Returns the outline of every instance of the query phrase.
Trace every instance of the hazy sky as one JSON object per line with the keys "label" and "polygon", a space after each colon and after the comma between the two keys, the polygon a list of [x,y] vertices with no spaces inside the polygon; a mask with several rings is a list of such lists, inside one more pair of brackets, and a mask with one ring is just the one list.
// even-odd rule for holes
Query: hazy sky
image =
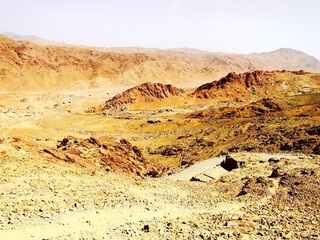
{"label": "hazy sky", "polygon": [[0,0],[0,32],[8,31],[20,34],[35,35],[50,40],[76,44],[98,46],[135,46],[164,48],[181,47],[191,47],[214,51],[244,53],[269,51],[284,47],[293,48],[303,51],[320,59],[320,0]]}

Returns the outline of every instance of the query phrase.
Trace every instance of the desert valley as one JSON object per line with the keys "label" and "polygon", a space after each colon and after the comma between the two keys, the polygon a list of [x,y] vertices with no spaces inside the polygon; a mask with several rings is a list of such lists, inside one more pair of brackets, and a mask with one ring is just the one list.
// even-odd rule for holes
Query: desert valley
{"label": "desert valley", "polygon": [[213,53],[196,49],[102,48],[62,44],[9,34],[0,36],[0,178],[1,186],[0,209],[0,239],[320,239],[320,63],[317,59],[297,50],[283,48],[270,52],[242,54]]}

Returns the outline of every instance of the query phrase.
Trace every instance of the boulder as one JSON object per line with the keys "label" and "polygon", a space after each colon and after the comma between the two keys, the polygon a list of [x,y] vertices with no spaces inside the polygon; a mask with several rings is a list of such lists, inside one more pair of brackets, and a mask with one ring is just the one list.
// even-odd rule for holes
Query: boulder
{"label": "boulder", "polygon": [[222,167],[227,170],[230,171],[232,171],[234,169],[238,169],[236,168],[243,167],[245,165],[244,161],[238,161],[233,158],[229,155],[226,155],[225,161],[221,162],[221,167]]}

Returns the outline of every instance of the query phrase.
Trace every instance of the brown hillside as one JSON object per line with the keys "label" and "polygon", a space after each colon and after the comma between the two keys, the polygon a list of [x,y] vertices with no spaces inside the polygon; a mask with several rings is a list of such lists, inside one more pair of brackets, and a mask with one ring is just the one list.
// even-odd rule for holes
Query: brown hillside
{"label": "brown hillside", "polygon": [[[231,152],[274,152],[298,153],[315,154],[320,154],[320,129],[319,125],[320,115],[320,93],[305,94],[273,99],[264,99],[248,104],[242,104],[237,106],[221,107],[215,107],[190,113],[177,115],[170,117],[173,121],[161,121],[155,124],[144,124],[140,131],[156,133],[160,130],[162,131],[167,130],[167,135],[161,133],[159,139],[153,139],[144,144],[145,149],[149,149],[150,159],[161,159],[161,162],[175,166],[185,166],[203,159],[209,159],[222,153]],[[162,120],[158,116],[156,119]],[[181,132],[181,126],[184,126]]]}
{"label": "brown hillside", "polygon": [[290,95],[306,92],[313,92],[319,90],[320,82],[320,75],[308,73],[301,71],[255,71],[253,72],[248,72],[241,74],[237,74],[233,72],[222,78],[220,80],[205,84],[197,88],[191,95],[191,96],[202,99],[214,99],[217,101],[252,100],[270,97],[274,97]]}
{"label": "brown hillside", "polygon": [[133,86],[150,80],[160,83],[198,86],[199,84],[221,78],[229,72],[235,72],[240,73],[257,69],[268,70],[281,69],[298,70],[302,69],[306,71],[319,72],[319,62],[314,58],[296,50],[278,50],[273,52],[244,55],[188,51],[184,49],[152,50],[143,50],[139,48],[130,52],[115,50],[111,48],[97,48],[69,46],[41,46],[30,42],[16,41],[0,34],[0,84],[2,90],[58,90],[72,88],[85,88],[106,87],[120,85]]}
{"label": "brown hillside", "polygon": [[260,116],[270,113],[273,113],[281,111],[281,109],[279,105],[274,102],[270,99],[262,99],[260,100],[252,103],[243,107],[230,107],[216,108],[205,110],[191,114],[187,117],[202,119],[208,119],[213,120],[217,119],[244,118],[248,118]]}
{"label": "brown hillside", "polygon": [[0,52],[1,50],[0,63],[1,68],[0,75],[0,81],[3,89],[38,90],[62,89],[70,87],[77,81],[83,80],[90,87],[94,87],[94,80],[99,77],[105,78],[112,82],[117,76],[130,69],[135,65],[139,65],[148,60],[152,60],[152,58],[144,54],[129,54],[107,53],[84,49],[62,47],[50,46],[44,47],[29,43],[17,42],[0,35]]}
{"label": "brown hillside", "polygon": [[152,80],[156,82],[169,83],[189,83],[199,79],[203,81],[208,81],[216,76],[215,70],[203,70],[202,64],[198,64],[197,61],[186,59],[186,54],[179,53],[175,54],[141,53],[120,53],[81,47],[41,46],[29,42],[15,41],[0,34],[0,83],[3,90],[59,90],[71,88],[85,88],[107,87],[121,85],[131,86]]}
{"label": "brown hillside", "polygon": [[88,112],[101,112],[107,110],[115,110],[117,111],[122,110],[132,104],[138,103],[142,103],[153,102],[158,101],[162,99],[168,98],[171,96],[180,96],[185,93],[183,89],[177,88],[171,85],[166,85],[159,83],[152,83],[148,82],[129,89],[122,93],[117,95],[102,105],[97,108],[91,108]]}

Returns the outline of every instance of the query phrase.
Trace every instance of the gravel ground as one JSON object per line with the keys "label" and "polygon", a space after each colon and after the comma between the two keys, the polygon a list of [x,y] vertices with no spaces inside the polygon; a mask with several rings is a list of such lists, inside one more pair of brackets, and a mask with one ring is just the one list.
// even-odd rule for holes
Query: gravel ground
{"label": "gravel ground", "polygon": [[[142,179],[97,171],[93,171],[63,162],[54,162],[33,157],[2,144],[1,148],[12,154],[0,157],[1,184],[0,215],[0,239],[319,239],[319,198],[319,157],[314,158],[282,156],[277,163],[264,161],[257,155],[252,154],[249,162],[244,168],[236,169],[209,183],[182,181],[173,181],[169,179],[150,178]],[[279,177],[269,178],[274,168],[279,168]]]}

